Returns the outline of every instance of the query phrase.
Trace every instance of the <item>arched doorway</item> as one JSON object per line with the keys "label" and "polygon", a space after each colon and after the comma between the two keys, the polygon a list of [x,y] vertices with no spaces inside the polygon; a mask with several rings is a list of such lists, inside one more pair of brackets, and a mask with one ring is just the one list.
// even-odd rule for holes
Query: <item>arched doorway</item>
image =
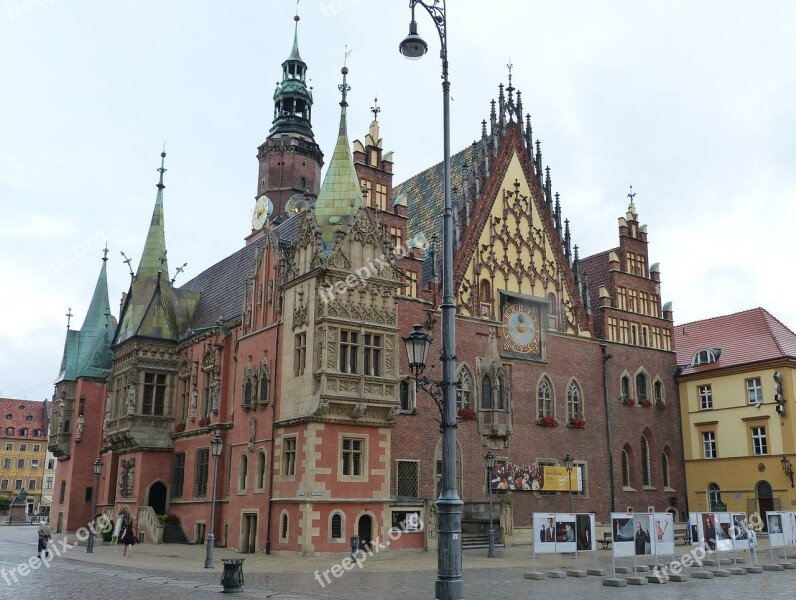
{"label": "arched doorway", "polygon": [[148,500],[147,504],[159,515],[166,514],[166,508],[167,490],[165,485],[162,481],[157,481],[151,485],[148,495]]}
{"label": "arched doorway", "polygon": [[760,480],[755,487],[755,493],[758,507],[758,511],[762,520],[762,525],[763,531],[767,531],[767,520],[766,516],[767,512],[774,510],[773,492],[770,484],[765,480]]}
{"label": "arched doorway", "polygon": [[372,540],[372,534],[373,524],[372,519],[369,515],[365,514],[359,517],[357,532],[359,537],[359,547],[362,548],[370,544]]}

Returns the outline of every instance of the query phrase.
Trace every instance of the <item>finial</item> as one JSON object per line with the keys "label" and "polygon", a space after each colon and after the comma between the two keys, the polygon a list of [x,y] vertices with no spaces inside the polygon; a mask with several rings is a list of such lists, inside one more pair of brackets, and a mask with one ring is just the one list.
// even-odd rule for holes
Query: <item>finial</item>
{"label": "finial", "polygon": [[163,176],[166,171],[165,166],[164,168],[166,154],[165,151],[165,142],[164,144],[164,148],[161,154],[161,165],[159,169],[157,169],[160,174],[159,182],[156,187],[160,190],[165,188],[163,181]]}
{"label": "finial", "polygon": [[132,278],[134,277],[134,273],[131,267],[131,259],[127,257],[123,251],[119,253],[126,259],[122,262],[126,264],[127,264],[131,277]]}
{"label": "finial", "polygon": [[300,0],[297,0],[296,5],[296,14],[294,17],[294,21],[298,22],[300,19],[299,15],[298,13]]}
{"label": "finial", "polygon": [[71,311],[71,307],[69,307],[68,310],[68,312],[64,315],[67,316],[67,328],[68,330],[70,329],[71,319],[72,315],[73,317],[73,313]]}
{"label": "finial", "polygon": [[630,187],[630,191],[627,195],[630,199],[631,203],[633,203],[635,198],[636,194],[637,193],[633,192],[633,187],[631,183]]}
{"label": "finial", "polygon": [[378,105],[378,101],[377,94],[375,98],[374,96],[374,105],[375,106],[371,107],[371,112],[373,112],[374,116],[374,121],[377,121],[377,117],[378,115],[381,111],[380,107]]}
{"label": "finial", "polygon": [[508,72],[508,79],[509,85],[507,89],[509,90],[513,90],[512,83],[512,75],[513,63],[512,65],[511,60],[509,57],[509,63],[507,64]]}
{"label": "finial", "polygon": [[178,275],[183,272],[185,267],[187,266],[187,262],[181,266],[176,269],[174,277],[170,280],[172,285],[175,281]]}
{"label": "finial", "polygon": [[347,99],[347,93],[351,90],[351,86],[347,84],[347,75],[349,71],[345,65],[345,61],[351,52],[347,50],[345,54],[344,65],[341,70],[343,77],[343,83],[337,86],[342,95],[340,106],[344,108],[348,106]]}
{"label": "finial", "polygon": [[103,262],[107,262],[107,256],[109,251],[108,249],[107,240],[103,252]]}

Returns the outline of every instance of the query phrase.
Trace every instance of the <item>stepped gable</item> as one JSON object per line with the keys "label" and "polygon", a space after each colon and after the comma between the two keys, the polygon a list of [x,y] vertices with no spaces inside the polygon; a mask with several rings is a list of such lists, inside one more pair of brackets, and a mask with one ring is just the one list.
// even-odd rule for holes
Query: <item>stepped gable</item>
{"label": "stepped gable", "polygon": [[252,275],[257,259],[263,252],[267,237],[263,237],[254,243],[244,247],[204,271],[183,285],[180,289],[200,294],[200,299],[193,318],[190,323],[190,328],[195,331],[202,328],[214,326],[221,319],[228,321],[239,317],[243,311],[246,282]]}
{"label": "stepped gable", "polygon": [[603,286],[609,287],[610,283],[609,270],[609,256],[611,252],[619,253],[620,247],[616,247],[584,258],[579,259],[579,268],[581,273],[586,279],[588,287],[588,295],[591,307],[600,307],[598,287]]}
{"label": "stepped gable", "polygon": [[[674,337],[678,365],[681,365],[681,374],[686,375],[779,358],[796,357],[796,335],[764,308],[760,307],[732,314],[675,326]],[[716,362],[690,367],[694,353],[706,348],[721,348],[721,354]]]}

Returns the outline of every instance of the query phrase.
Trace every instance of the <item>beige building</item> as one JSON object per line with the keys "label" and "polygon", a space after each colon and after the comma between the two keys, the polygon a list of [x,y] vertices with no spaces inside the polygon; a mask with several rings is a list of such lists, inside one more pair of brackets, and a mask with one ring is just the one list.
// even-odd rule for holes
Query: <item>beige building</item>
{"label": "beige building", "polygon": [[680,396],[689,511],[728,510],[763,514],[770,510],[789,510],[796,500],[792,462],[796,453],[796,429],[793,416],[796,409],[796,335],[765,310],[756,309],[674,327],[678,363],[677,378]]}

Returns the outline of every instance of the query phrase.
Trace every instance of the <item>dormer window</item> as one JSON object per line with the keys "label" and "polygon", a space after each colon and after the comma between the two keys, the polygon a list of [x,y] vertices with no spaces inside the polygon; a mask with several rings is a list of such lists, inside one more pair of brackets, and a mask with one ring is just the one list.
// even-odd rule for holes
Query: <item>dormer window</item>
{"label": "dormer window", "polygon": [[691,366],[697,366],[705,364],[711,364],[717,362],[722,350],[715,348],[711,348],[709,349],[702,349],[697,351],[693,356]]}

